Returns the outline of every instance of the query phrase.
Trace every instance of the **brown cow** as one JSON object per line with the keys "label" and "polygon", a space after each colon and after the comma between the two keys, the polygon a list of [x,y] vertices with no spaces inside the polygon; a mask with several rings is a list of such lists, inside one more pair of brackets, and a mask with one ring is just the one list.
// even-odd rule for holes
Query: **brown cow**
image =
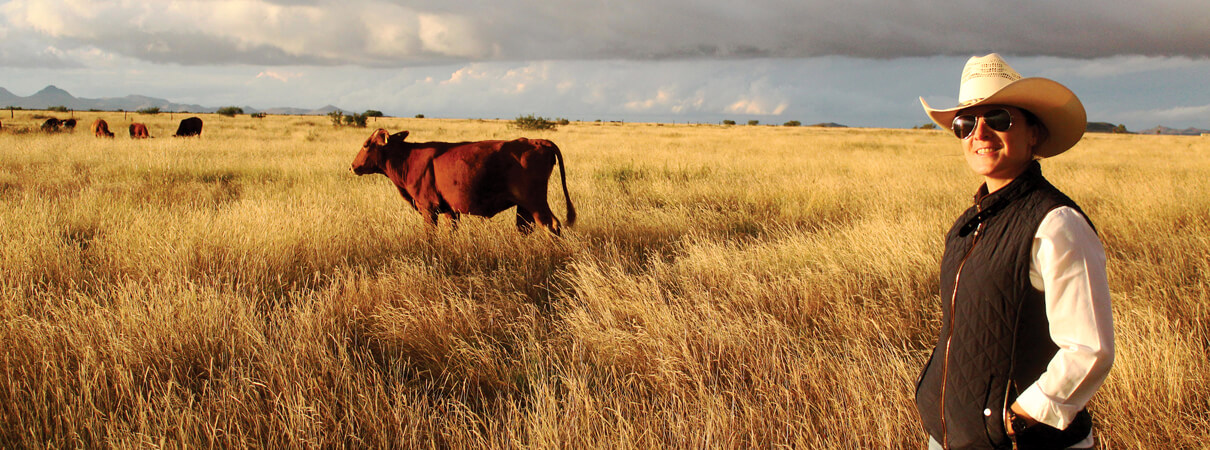
{"label": "brown cow", "polygon": [[203,122],[199,117],[191,117],[181,120],[174,137],[200,136],[201,132],[202,132]]}
{"label": "brown cow", "polygon": [[114,133],[110,132],[108,127],[107,122],[102,119],[96,119],[93,123],[91,127],[92,131],[96,137],[107,137],[112,138],[115,136]]}
{"label": "brown cow", "polygon": [[535,222],[559,235],[561,227],[559,221],[553,214],[547,202],[547,185],[555,163],[559,165],[567,211],[566,226],[571,227],[577,218],[566,185],[566,174],[561,153],[557,146],[548,140],[530,140],[523,138],[511,141],[488,141],[453,143],[439,142],[413,143],[404,141],[409,132],[405,131],[391,135],[385,129],[377,129],[366,141],[350,167],[356,175],[380,173],[388,177],[405,200],[420,212],[428,225],[436,225],[438,213],[447,215],[456,227],[460,213],[489,217],[516,205],[516,226],[523,234],[532,231]]}
{"label": "brown cow", "polygon": [[131,138],[140,139],[150,138],[149,133],[147,128],[145,124],[139,123],[132,123],[129,127],[129,133]]}

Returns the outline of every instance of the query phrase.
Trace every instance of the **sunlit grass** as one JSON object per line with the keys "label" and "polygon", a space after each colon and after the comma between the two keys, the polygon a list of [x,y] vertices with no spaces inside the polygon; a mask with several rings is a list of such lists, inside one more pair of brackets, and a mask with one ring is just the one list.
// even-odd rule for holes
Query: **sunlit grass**
{"label": "sunlit grass", "polygon": [[[43,135],[32,111],[16,111],[0,137],[0,447],[63,446],[688,447],[921,448],[924,442],[910,392],[938,327],[937,275],[943,235],[979,182],[966,168],[953,139],[938,131],[577,123],[553,131],[521,132],[503,122],[380,118],[367,129],[335,128],[323,117],[276,116],[260,119],[206,115],[201,138],[171,138],[181,116],[75,112],[82,126],[71,134]],[[1109,381],[1092,403],[1103,446],[1199,448],[1210,436],[1210,360],[1210,199],[1210,140],[1192,137],[1090,135],[1069,153],[1043,163],[1044,173],[1088,211],[1107,249],[1119,355]],[[507,213],[492,219],[465,218],[457,230],[429,230],[382,176],[355,177],[347,166],[374,127],[410,131],[412,141],[547,138],[562,148],[579,223],[562,237],[517,234]],[[86,131],[95,117],[104,117],[118,137],[98,140]],[[155,140],[131,141],[125,132],[130,121],[146,122]],[[562,201],[551,200],[557,216],[565,217]],[[563,196],[553,181],[551,199]]]}

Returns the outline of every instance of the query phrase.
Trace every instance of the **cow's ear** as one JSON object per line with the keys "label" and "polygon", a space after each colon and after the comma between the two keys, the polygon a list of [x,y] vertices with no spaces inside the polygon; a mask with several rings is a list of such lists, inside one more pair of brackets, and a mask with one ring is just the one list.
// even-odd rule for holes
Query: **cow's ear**
{"label": "cow's ear", "polygon": [[402,142],[409,134],[409,132],[407,131],[402,131],[391,135],[390,140]]}
{"label": "cow's ear", "polygon": [[371,141],[378,146],[385,146],[389,140],[389,136],[388,132],[384,129],[377,129],[371,137]]}

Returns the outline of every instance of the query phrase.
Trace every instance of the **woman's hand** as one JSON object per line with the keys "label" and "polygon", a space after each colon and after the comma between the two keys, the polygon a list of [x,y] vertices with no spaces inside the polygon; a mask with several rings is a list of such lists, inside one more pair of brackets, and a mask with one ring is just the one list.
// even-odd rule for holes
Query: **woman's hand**
{"label": "woman's hand", "polygon": [[1020,403],[1015,402],[1010,406],[1011,413],[1005,416],[1006,421],[1005,426],[1007,433],[1010,437],[1014,437],[1019,430],[1014,428],[1012,418],[1015,416],[1018,420],[1019,424],[1023,421],[1023,425],[1018,428],[1024,428],[1039,423],[1021,408]]}

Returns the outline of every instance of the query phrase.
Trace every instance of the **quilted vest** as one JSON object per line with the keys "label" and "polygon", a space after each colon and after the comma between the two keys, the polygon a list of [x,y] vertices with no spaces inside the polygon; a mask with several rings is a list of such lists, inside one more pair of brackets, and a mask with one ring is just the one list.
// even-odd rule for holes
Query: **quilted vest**
{"label": "quilted vest", "polygon": [[1004,414],[1020,392],[1038,379],[1059,348],[1050,340],[1044,293],[1032,287],[1029,275],[1034,237],[1041,222],[1050,211],[1060,206],[1079,207],[1041,175],[1040,166],[1035,160],[1021,176],[995,192],[984,195],[986,187],[981,188],[974,205],[961,215],[947,234],[940,281],[942,323],[937,344],[917,383],[916,404],[926,432],[947,448],[1012,448],[1004,426]]}

